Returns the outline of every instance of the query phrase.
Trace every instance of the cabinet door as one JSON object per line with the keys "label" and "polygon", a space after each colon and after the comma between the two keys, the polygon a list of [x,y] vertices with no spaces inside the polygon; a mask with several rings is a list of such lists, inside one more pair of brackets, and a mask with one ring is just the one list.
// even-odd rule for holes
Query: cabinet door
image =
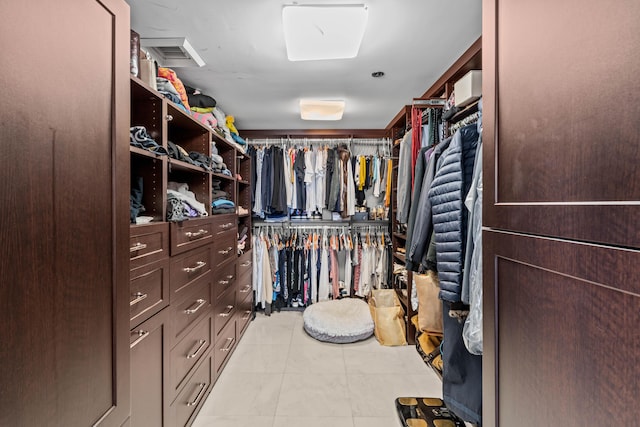
{"label": "cabinet door", "polygon": [[168,403],[169,359],[169,343],[171,336],[168,330],[169,322],[168,309],[165,309],[130,332],[131,366],[131,425],[141,427],[162,427],[168,425],[165,411],[168,407]]}
{"label": "cabinet door", "polygon": [[529,427],[564,425],[579,426],[595,425],[608,426],[637,425],[640,413],[637,397],[640,392],[640,336],[638,329],[640,318],[640,251],[616,248],[506,232],[487,231],[484,235],[485,306],[484,319],[499,319],[491,332],[489,322],[485,322],[484,347],[484,426]]}
{"label": "cabinet door", "polygon": [[637,25],[640,20],[640,3],[636,0],[590,1],[588,9],[580,0],[517,2],[505,0],[484,0],[483,67],[484,118],[483,122],[484,160],[485,204],[484,226],[628,247],[640,247],[640,228],[636,225],[640,212],[640,169],[638,165],[640,154],[640,93],[637,89],[640,66],[640,41]]}
{"label": "cabinet door", "polygon": [[[622,248],[640,248],[640,231],[636,219],[640,213],[640,120],[640,96],[636,88],[640,62],[637,23],[640,19],[640,3],[633,0],[589,2],[589,7],[577,0],[522,2],[483,0],[483,56],[484,226],[493,229],[484,233],[484,291],[483,422],[484,426],[599,425],[634,425],[640,416],[637,404],[640,344],[636,330],[639,319],[638,252]],[[501,233],[498,229],[524,233]]]}
{"label": "cabinet door", "polygon": [[0,46],[2,50],[0,84],[5,93],[0,102],[0,174],[0,242],[0,401],[0,425],[27,426],[52,426],[123,425],[129,413],[128,282],[128,228],[129,158],[127,137],[129,117],[129,8],[123,0],[79,1],[64,0],[53,2],[11,2],[0,15]]}

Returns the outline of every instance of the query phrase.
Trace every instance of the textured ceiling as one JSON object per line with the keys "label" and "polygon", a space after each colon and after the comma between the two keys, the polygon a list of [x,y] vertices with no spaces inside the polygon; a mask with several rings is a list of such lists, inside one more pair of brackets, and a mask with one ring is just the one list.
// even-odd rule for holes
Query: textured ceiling
{"label": "textured ceiling", "polygon": [[[353,59],[322,61],[291,62],[287,60],[281,22],[281,10],[285,2],[273,0],[128,0],[131,7],[131,27],[143,37],[186,37],[207,64],[200,68],[174,68],[182,81],[215,98],[224,112],[235,116],[237,128],[245,129],[383,129],[403,106],[426,91],[441,75],[481,34],[481,0],[363,0],[369,6],[369,20],[358,57]],[[298,109],[299,98],[316,98],[325,99],[346,99],[346,107],[343,120],[334,122],[302,121]],[[335,0],[330,2],[317,0],[300,4],[355,3],[354,1]],[[371,72],[384,71],[384,78],[371,78]]]}

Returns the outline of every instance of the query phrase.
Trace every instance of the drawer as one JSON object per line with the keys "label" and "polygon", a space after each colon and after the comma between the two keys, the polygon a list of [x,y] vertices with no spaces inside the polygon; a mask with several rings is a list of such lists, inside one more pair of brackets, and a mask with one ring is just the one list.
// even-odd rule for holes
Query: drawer
{"label": "drawer", "polygon": [[208,316],[201,321],[172,349],[170,355],[171,371],[172,391],[177,392],[184,383],[185,378],[189,372],[205,354],[207,354],[211,346],[212,328],[212,317]]}
{"label": "drawer", "polygon": [[252,265],[252,251],[250,250],[244,253],[238,260],[238,278],[252,271],[253,266]]}
{"label": "drawer", "polygon": [[252,273],[247,273],[249,274],[239,275],[239,277],[236,281],[236,288],[238,293],[237,297],[238,301],[244,300],[247,296],[252,294],[253,289],[252,280]]}
{"label": "drawer", "polygon": [[236,232],[237,224],[237,217],[234,215],[217,215],[213,217],[213,228],[216,238],[213,240],[217,240],[217,237],[223,234],[230,232],[237,235],[237,230]]}
{"label": "drawer", "polygon": [[156,313],[169,304],[169,259],[164,259],[136,269],[131,273],[130,290],[130,328],[133,328],[149,318]]}
{"label": "drawer", "polygon": [[[248,325],[252,317],[253,295],[252,293],[245,295],[245,299],[237,304],[236,320],[237,326],[237,336],[239,337],[244,331]],[[240,300],[244,294],[239,293],[237,296],[238,300]]]}
{"label": "drawer", "polygon": [[211,217],[206,217],[187,220],[188,221],[170,223],[171,243],[171,256],[176,255],[207,244],[213,242],[213,222]]}
{"label": "drawer", "polygon": [[167,398],[169,375],[167,359],[170,333],[168,329],[169,318],[167,309],[162,311],[137,327],[130,334],[130,358],[131,416],[131,426],[165,426],[169,424],[165,412],[166,404],[170,402]]}
{"label": "drawer", "polygon": [[237,265],[234,261],[230,261],[218,268],[213,274],[213,287],[214,291],[212,300],[214,305],[218,303],[220,299],[227,290],[235,285],[237,273],[236,272]]}
{"label": "drawer", "polygon": [[134,226],[130,226],[130,269],[134,269],[158,260],[169,257],[169,223],[159,223],[157,224],[149,224]]}
{"label": "drawer", "polygon": [[203,276],[210,275],[212,263],[212,246],[210,245],[203,248],[199,248],[179,256],[171,259],[171,301],[177,301],[184,297],[195,282]]}
{"label": "drawer", "polygon": [[236,311],[235,302],[235,295],[236,297],[235,289],[231,288],[227,292],[223,294],[215,306],[213,311],[215,331],[214,341],[217,341],[222,330],[231,319],[233,319]]}
{"label": "drawer", "polygon": [[220,373],[229,356],[235,347],[236,343],[236,322],[229,322],[225,328],[221,332],[219,339],[215,342],[213,358],[214,358],[215,370],[215,376],[217,377]]}
{"label": "drawer", "polygon": [[222,264],[232,259],[237,261],[237,237],[235,232],[233,229],[232,231],[225,233],[220,236],[217,236],[213,246],[213,264],[214,268],[218,267]]}
{"label": "drawer", "polygon": [[210,312],[211,304],[210,305],[211,286],[210,275],[201,278],[193,285],[193,289],[183,301],[179,303],[170,305],[174,308],[174,328],[176,341],[180,341],[185,334],[196,322],[200,318],[204,315]]}
{"label": "drawer", "polygon": [[204,401],[212,383],[212,375],[213,369],[211,356],[208,356],[187,381],[184,387],[180,392],[178,396],[171,406],[171,411],[174,416],[175,426],[183,426],[187,425],[194,414]]}

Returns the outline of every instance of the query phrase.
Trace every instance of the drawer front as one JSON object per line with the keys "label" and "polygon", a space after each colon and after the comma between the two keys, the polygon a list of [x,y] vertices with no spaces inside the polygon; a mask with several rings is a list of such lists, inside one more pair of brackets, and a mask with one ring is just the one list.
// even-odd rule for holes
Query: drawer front
{"label": "drawer front", "polygon": [[237,265],[234,261],[229,261],[213,273],[214,298],[212,299],[214,304],[218,304],[225,292],[236,284],[236,278],[237,274],[236,271]]}
{"label": "drawer front", "polygon": [[171,406],[172,413],[175,414],[175,426],[185,426],[196,411],[201,406],[205,399],[207,394],[211,387],[212,381],[212,375],[213,369],[211,356],[208,356],[187,381],[184,387],[180,392],[178,396]]}
{"label": "drawer front", "polygon": [[214,267],[217,267],[226,262],[232,259],[237,260],[237,235],[236,235],[235,229],[225,232],[215,238],[213,253],[214,263]]}
{"label": "drawer front", "polygon": [[211,273],[212,259],[212,248],[210,244],[208,247],[200,248],[171,259],[171,294],[172,302],[180,300],[191,289],[193,284],[203,277]]}
{"label": "drawer front", "polygon": [[228,232],[237,228],[237,217],[234,215],[217,215],[213,217],[213,228],[216,238],[213,240],[217,240],[217,237]]}
{"label": "drawer front", "polygon": [[213,356],[215,365],[215,373],[216,377],[220,374],[225,363],[232,352],[236,345],[236,322],[229,322],[226,327],[222,330],[219,338],[215,343]]}
{"label": "drawer front", "polygon": [[252,273],[247,273],[249,274],[240,275],[236,282],[236,288],[238,293],[237,298],[239,302],[247,298],[247,296],[252,294],[253,290],[252,285]]}
{"label": "drawer front", "polygon": [[181,388],[188,373],[204,355],[206,355],[211,346],[212,328],[212,316],[207,316],[174,347],[170,355],[172,379],[172,389],[175,393]]}
{"label": "drawer front", "polygon": [[183,222],[175,223],[170,223],[171,241],[171,254],[176,255],[210,243],[214,240],[212,219],[209,216],[204,218],[192,219]]}
{"label": "drawer front", "polygon": [[244,300],[238,303],[238,308],[236,316],[237,329],[237,333],[238,339],[246,328],[251,320],[252,316],[253,297],[252,293],[247,295],[238,293],[237,299],[240,300],[244,295]]}
{"label": "drawer front", "polygon": [[174,325],[176,341],[180,340],[196,321],[204,315],[210,312],[211,305],[210,301],[211,287],[210,275],[201,278],[194,284],[193,290],[182,302],[170,305],[174,308]]}
{"label": "drawer front", "polygon": [[252,264],[252,250],[246,252],[239,258],[238,263],[238,277],[240,277],[251,272],[253,267]]}
{"label": "drawer front", "polygon": [[132,331],[130,337],[130,360],[131,412],[131,426],[147,425],[151,426],[166,426],[168,421],[164,419],[165,412],[165,392],[168,379],[168,368],[166,360],[166,355],[168,351],[169,332],[167,330],[168,314],[166,309],[139,326]]}
{"label": "drawer front", "polygon": [[236,297],[235,289],[231,288],[222,296],[214,308],[213,314],[214,318],[215,334],[214,341],[217,341],[222,330],[232,318],[233,319],[236,312],[235,301],[235,295]]}
{"label": "drawer front", "polygon": [[169,257],[169,223],[163,223],[161,224],[155,224],[136,226],[130,227],[130,269],[134,269],[143,266],[152,262]]}
{"label": "drawer front", "polygon": [[169,304],[169,259],[164,259],[139,268],[131,272],[130,290],[130,328],[133,328],[149,318],[156,313]]}

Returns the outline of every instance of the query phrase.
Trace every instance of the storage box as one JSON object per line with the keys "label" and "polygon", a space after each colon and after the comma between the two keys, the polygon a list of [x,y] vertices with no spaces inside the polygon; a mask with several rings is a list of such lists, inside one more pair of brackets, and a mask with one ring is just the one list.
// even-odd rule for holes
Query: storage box
{"label": "storage box", "polygon": [[355,212],[353,216],[353,219],[357,221],[363,221],[368,219],[368,214],[365,210],[365,212]]}
{"label": "storage box", "polygon": [[482,96],[482,70],[471,70],[454,84],[455,100],[455,105],[458,107],[463,107],[478,99],[478,98]]}

